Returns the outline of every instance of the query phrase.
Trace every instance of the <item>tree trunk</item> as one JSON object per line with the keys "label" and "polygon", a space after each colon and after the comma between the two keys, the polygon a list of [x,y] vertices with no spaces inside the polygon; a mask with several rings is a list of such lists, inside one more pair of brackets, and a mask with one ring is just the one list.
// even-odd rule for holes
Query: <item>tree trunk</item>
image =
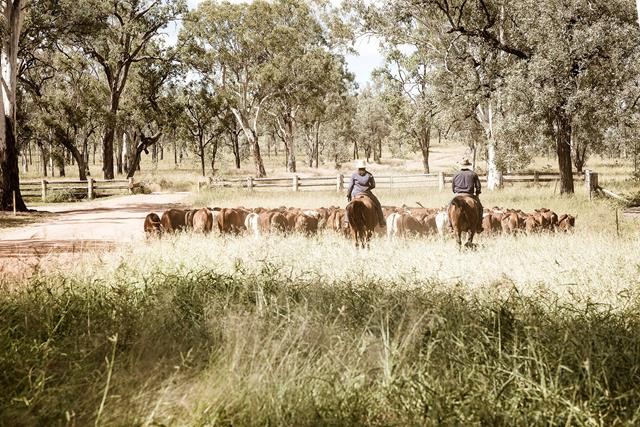
{"label": "tree trunk", "polygon": [[576,171],[582,173],[584,166],[586,162],[586,158],[587,144],[578,142],[575,141],[575,136],[572,136],[572,144],[571,144],[574,148],[574,154],[573,158],[574,164]]}
{"label": "tree trunk", "polygon": [[57,139],[69,152],[76,163],[78,167],[79,176],[79,180],[86,181],[88,173],[88,167],[86,163],[83,155],[78,149],[72,141],[62,136]]}
{"label": "tree trunk", "polygon": [[[4,0],[1,11],[4,16],[4,26],[8,34],[3,34],[0,50],[0,164],[0,210],[10,210],[14,208],[18,211],[26,211],[27,209],[22,197],[19,184],[19,171],[16,135],[16,99],[18,64],[17,59],[18,45],[24,14],[24,6],[22,0]],[[15,193],[15,207],[12,199]]]}
{"label": "tree trunk", "polygon": [[431,126],[427,126],[422,130],[420,140],[420,146],[422,157],[423,169],[425,174],[430,173],[429,158],[430,150],[430,142]]}
{"label": "tree trunk", "polygon": [[253,126],[250,125],[245,112],[241,112],[236,109],[232,109],[232,110],[237,122],[240,126],[250,145],[254,160],[254,165],[256,173],[256,177],[261,178],[266,176],[266,171],[264,167],[264,163],[260,151],[259,141],[257,129],[257,125],[259,114],[259,109],[253,118]]}
{"label": "tree trunk", "polygon": [[141,154],[143,151],[148,154],[148,147],[155,145],[162,135],[162,133],[160,132],[153,136],[149,137],[145,136],[142,132],[139,132],[139,142],[136,146],[135,153],[132,157],[132,162],[128,168],[127,178],[133,178],[136,171],[140,170],[139,166],[141,158]]}
{"label": "tree trunk", "polygon": [[153,163],[155,167],[157,167],[158,159],[158,144],[154,144],[151,149],[152,159],[152,163]]}
{"label": "tree trunk", "polygon": [[43,143],[38,143],[40,150],[41,154],[42,170],[43,176],[46,177],[48,176],[47,159],[46,150]]}
{"label": "tree trunk", "polygon": [[174,137],[173,145],[174,159],[174,164],[175,168],[178,168],[178,151],[177,144]]}
{"label": "tree trunk", "polygon": [[315,156],[315,168],[319,168],[319,143],[320,139],[319,136],[321,123],[319,121],[316,127],[315,138],[314,144]]}
{"label": "tree trunk", "polygon": [[116,129],[116,118],[117,106],[114,110],[113,100],[112,102],[111,110],[107,115],[105,123],[105,132],[103,138],[102,150],[103,164],[102,168],[104,179],[114,179],[114,164],[113,160],[114,154],[114,141]]}
{"label": "tree trunk", "polygon": [[234,155],[235,167],[236,169],[240,169],[241,167],[240,151],[239,140],[239,134],[234,130],[233,130],[229,132],[231,140],[232,150]]}
{"label": "tree trunk", "polygon": [[353,144],[353,160],[354,160],[358,159],[359,153],[357,140],[356,142],[354,139]]}
{"label": "tree trunk", "polygon": [[92,164],[95,165],[96,165],[96,156],[97,148],[98,144],[94,142],[93,145],[93,149]]}
{"label": "tree trunk", "polygon": [[211,147],[212,145],[211,156],[211,164],[212,176],[215,175],[215,166],[216,158],[218,147],[218,141],[217,139],[213,141],[212,140]]}
{"label": "tree trunk", "polygon": [[205,165],[205,146],[203,142],[203,136],[201,133],[198,137],[198,154],[200,158],[201,162],[201,170],[202,176],[206,176]]}
{"label": "tree trunk", "polygon": [[491,100],[488,100],[486,106],[480,105],[477,106],[476,115],[477,120],[484,130],[487,144],[487,190],[494,190],[500,186],[497,164],[496,152],[497,142],[494,135],[493,128],[493,110]]}
{"label": "tree trunk", "polygon": [[126,164],[124,160],[125,155],[125,149],[124,145],[125,139],[125,132],[123,128],[117,126],[115,135],[116,151],[116,166],[117,174],[121,175],[125,173],[124,170],[124,165]]}
{"label": "tree trunk", "polygon": [[254,164],[256,173],[256,177],[261,178],[266,176],[266,169],[265,171],[263,160],[260,153],[259,141],[258,137],[257,132],[252,130],[250,133],[249,141],[252,146],[252,148],[254,159]]}
{"label": "tree trunk", "polygon": [[564,113],[560,112],[556,112],[555,117],[555,123],[554,130],[560,177],[560,194],[570,194],[574,193],[574,186],[572,169],[571,148],[571,137],[572,129],[570,119],[566,117]]}
{"label": "tree trunk", "polygon": [[56,155],[56,160],[59,171],[59,175],[60,177],[64,177],[66,176],[65,163],[65,157],[64,152],[60,153],[61,154]]}

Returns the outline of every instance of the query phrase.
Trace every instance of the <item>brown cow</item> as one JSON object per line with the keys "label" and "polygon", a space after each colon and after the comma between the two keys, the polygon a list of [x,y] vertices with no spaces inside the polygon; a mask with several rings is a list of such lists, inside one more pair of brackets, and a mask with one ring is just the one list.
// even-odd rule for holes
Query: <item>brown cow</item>
{"label": "brown cow", "polygon": [[194,232],[197,232],[207,234],[211,232],[213,227],[213,216],[211,211],[207,208],[201,208],[203,209],[196,210],[191,219]]}
{"label": "brown cow", "polygon": [[164,229],[168,233],[174,233],[183,230],[187,229],[186,222],[186,217],[187,211],[180,209],[169,209],[162,214],[161,223]]}
{"label": "brown cow", "polygon": [[517,211],[511,210],[507,210],[502,216],[501,222],[502,228],[503,233],[508,234],[513,234],[524,228],[524,218],[519,215]]}
{"label": "brown cow", "polygon": [[489,235],[500,234],[502,231],[502,225],[501,221],[503,216],[502,212],[489,210],[484,212],[483,219],[483,227],[485,232]]}
{"label": "brown cow", "polygon": [[295,209],[288,209],[284,211],[281,210],[280,213],[285,217],[286,221],[286,229],[287,231],[291,231],[295,229],[297,219],[299,215],[300,211]]}
{"label": "brown cow", "polygon": [[318,230],[318,218],[302,213],[297,216],[294,229],[297,232],[305,235],[309,235],[316,234]]}
{"label": "brown cow", "polygon": [[185,210],[185,224],[187,228],[193,228],[193,220],[195,213],[199,210],[197,209],[193,209],[189,210]]}
{"label": "brown cow", "polygon": [[438,231],[436,219],[437,215],[437,210],[435,213],[425,216],[421,221],[425,228],[425,234],[430,235],[437,235]]}
{"label": "brown cow", "polygon": [[218,227],[221,233],[230,234],[238,234],[245,230],[245,218],[250,212],[247,210],[239,208],[234,209],[232,208],[222,208],[218,216]]}
{"label": "brown cow", "polygon": [[276,210],[272,210],[274,211],[263,212],[259,214],[258,221],[259,228],[262,233],[285,233],[288,228],[288,223],[286,217],[280,212]]}
{"label": "brown cow", "polygon": [[163,228],[160,217],[154,213],[150,213],[145,217],[144,226],[144,230],[147,238],[154,237],[161,237],[163,232]]}
{"label": "brown cow", "polygon": [[563,232],[569,232],[574,230],[576,217],[572,215],[568,214],[564,214],[559,217],[558,222],[558,231]]}
{"label": "brown cow", "polygon": [[537,232],[541,230],[542,226],[539,221],[540,216],[531,214],[526,217],[524,221],[525,225],[525,230],[527,234],[529,234]]}
{"label": "brown cow", "polygon": [[547,208],[541,208],[534,211],[542,216],[541,223],[546,230],[551,231],[556,231],[558,224],[558,217],[556,213]]}

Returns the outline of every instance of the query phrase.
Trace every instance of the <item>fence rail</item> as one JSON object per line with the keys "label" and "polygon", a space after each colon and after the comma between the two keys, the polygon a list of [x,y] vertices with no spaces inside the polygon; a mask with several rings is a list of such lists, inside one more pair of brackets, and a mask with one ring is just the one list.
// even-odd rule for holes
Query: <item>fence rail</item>
{"label": "fence rail", "polygon": [[[225,178],[211,179],[207,182],[198,183],[198,189],[209,188],[242,188],[251,190],[268,189],[288,189],[293,191],[308,190],[325,190],[329,187],[333,187],[337,191],[341,191],[347,188],[349,184],[349,177],[341,174],[336,176],[308,177],[300,177],[296,176],[275,178]],[[454,174],[439,172],[439,173],[399,175],[385,175],[375,176],[376,187],[382,189],[407,188],[419,188],[432,187],[444,191],[447,184],[451,184]],[[531,174],[506,174],[498,176],[499,186],[517,183],[529,183],[534,184],[555,182],[560,180],[560,174],[541,172],[535,172]],[[574,180],[583,181],[585,176],[583,173],[573,172]],[[480,176],[481,183],[487,184],[487,176]]]}
{"label": "fence rail", "polygon": [[98,195],[109,195],[124,191],[131,192],[136,185],[132,179],[96,180],[89,177],[86,181],[76,180],[47,180],[43,179],[38,181],[20,181],[20,191],[23,196],[28,197],[41,197],[42,201],[46,201],[49,196],[59,192],[69,192],[79,196],[85,196],[89,199],[93,199]]}

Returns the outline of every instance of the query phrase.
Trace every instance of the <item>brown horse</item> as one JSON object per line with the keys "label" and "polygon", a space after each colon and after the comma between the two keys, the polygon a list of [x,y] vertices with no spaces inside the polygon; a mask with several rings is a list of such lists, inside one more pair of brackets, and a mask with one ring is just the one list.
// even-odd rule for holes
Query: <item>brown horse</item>
{"label": "brown horse", "polygon": [[467,232],[467,241],[465,247],[470,248],[474,248],[473,239],[479,224],[478,211],[477,201],[472,197],[465,195],[457,195],[451,202],[448,208],[448,213],[451,226],[452,226],[459,249],[462,245],[461,236],[463,232]]}
{"label": "brown horse", "polygon": [[356,242],[356,248],[360,247],[364,248],[369,246],[369,242],[378,223],[378,219],[374,203],[370,198],[365,195],[359,195],[347,205],[346,210],[352,235]]}

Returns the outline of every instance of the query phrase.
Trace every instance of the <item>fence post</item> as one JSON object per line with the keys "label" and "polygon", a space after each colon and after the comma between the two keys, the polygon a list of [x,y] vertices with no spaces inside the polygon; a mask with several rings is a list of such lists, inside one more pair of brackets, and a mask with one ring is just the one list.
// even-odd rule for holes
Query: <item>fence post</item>
{"label": "fence post", "polygon": [[253,179],[252,177],[248,177],[247,180],[247,187],[249,190],[253,190]]}
{"label": "fence post", "polygon": [[503,188],[504,184],[504,182],[503,175],[501,171],[496,171],[495,174],[496,184],[496,188],[500,188],[499,189]]}
{"label": "fence post", "polygon": [[94,199],[95,195],[94,194],[94,186],[95,182],[93,178],[89,177],[87,181],[87,196],[89,200],[90,200]]}
{"label": "fence post", "polygon": [[393,188],[394,178],[393,180],[393,176],[392,174],[389,178],[389,189],[392,189]]}
{"label": "fence post", "polygon": [[336,179],[336,191],[339,192],[343,190],[344,189],[343,182],[343,175],[341,174],[339,174]]}
{"label": "fence post", "polygon": [[439,191],[443,191],[445,186],[445,176],[443,171],[439,171],[438,174],[438,187]]}
{"label": "fence post", "polygon": [[133,194],[134,190],[134,179],[135,178],[131,177],[129,178],[128,179],[128,183],[129,193],[132,194]]}
{"label": "fence post", "polygon": [[297,192],[299,188],[299,177],[296,175],[294,175],[293,178],[293,191]]}
{"label": "fence post", "polygon": [[590,170],[586,170],[585,173],[585,189],[589,195],[590,199],[591,198],[591,194],[598,189],[598,173],[594,172]]}
{"label": "fence post", "polygon": [[539,173],[538,171],[534,171],[534,184],[536,184],[536,186],[539,182]]}
{"label": "fence post", "polygon": [[44,202],[46,201],[47,193],[47,181],[43,179],[41,181],[41,189],[42,201]]}

